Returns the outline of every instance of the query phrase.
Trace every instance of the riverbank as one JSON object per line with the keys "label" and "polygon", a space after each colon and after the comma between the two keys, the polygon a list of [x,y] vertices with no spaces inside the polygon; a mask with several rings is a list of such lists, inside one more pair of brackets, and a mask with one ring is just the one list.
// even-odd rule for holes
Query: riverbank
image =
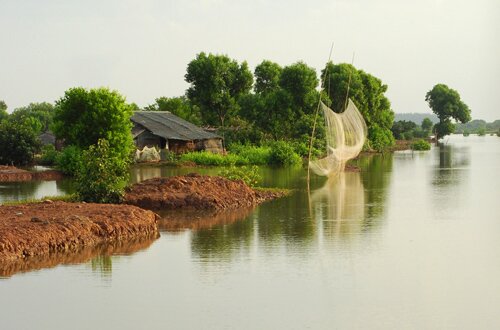
{"label": "riverbank", "polygon": [[250,188],[241,180],[233,181],[223,177],[203,175],[192,173],[187,175],[170,177],[154,178],[137,183],[128,189],[125,196],[125,203],[138,206],[143,208],[156,210],[161,209],[165,210],[182,209],[209,210],[222,211],[254,206],[265,201],[285,196],[288,192],[284,190],[254,189]]}
{"label": "riverbank", "polygon": [[72,203],[46,201],[39,203],[5,206],[0,206],[0,262],[13,261],[34,257],[47,256],[54,253],[69,252],[76,252],[85,247],[91,247],[106,243],[122,241],[144,237],[158,237],[157,217],[155,213],[129,205],[123,205]]}
{"label": "riverbank", "polygon": [[0,165],[0,182],[25,182],[33,180],[43,180],[45,181],[62,179],[64,177],[63,173],[55,170],[39,171],[39,172],[23,170],[13,166]]}

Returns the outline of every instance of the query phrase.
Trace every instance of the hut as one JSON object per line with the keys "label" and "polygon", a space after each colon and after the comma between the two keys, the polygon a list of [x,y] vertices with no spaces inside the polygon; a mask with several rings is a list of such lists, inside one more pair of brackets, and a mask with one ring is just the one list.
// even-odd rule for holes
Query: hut
{"label": "hut", "polygon": [[167,111],[136,111],[131,118],[133,124],[132,133],[136,147],[140,150],[146,146],[169,150],[175,153],[182,153],[192,151],[200,151],[204,150],[216,153],[223,153],[222,138],[216,134],[208,132],[197,126]]}

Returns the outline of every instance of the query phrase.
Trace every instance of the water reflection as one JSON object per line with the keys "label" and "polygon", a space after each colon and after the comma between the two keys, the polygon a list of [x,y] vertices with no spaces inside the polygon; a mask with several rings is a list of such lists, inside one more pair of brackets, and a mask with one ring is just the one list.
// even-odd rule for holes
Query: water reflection
{"label": "water reflection", "polygon": [[438,153],[438,159],[439,161],[434,172],[434,176],[432,184],[438,186],[456,185],[465,179],[464,175],[470,163],[470,147],[461,147],[453,146],[448,144],[440,143],[438,147],[434,149],[434,152]]}
{"label": "water reflection", "polygon": [[141,250],[147,249],[158,237],[150,237],[133,240],[113,242],[93,247],[84,247],[77,252],[65,253],[56,253],[45,256],[26,258],[27,259],[0,263],[0,277],[9,277],[17,273],[21,273],[44,268],[51,268],[61,264],[67,265],[84,263],[90,261],[90,266],[93,271],[110,278],[112,271],[112,255],[129,255]]}
{"label": "water reflection", "polygon": [[231,224],[246,218],[255,208],[251,207],[249,208],[244,208],[222,212],[218,211],[206,211],[188,210],[184,211],[180,210],[174,210],[160,211],[159,214],[161,217],[158,221],[158,226],[160,231],[175,232],[186,230],[186,229],[195,230],[209,229],[213,227]]}
{"label": "water reflection", "polygon": [[[338,237],[349,238],[373,229],[383,221],[386,205],[387,187],[390,181],[392,166],[392,156],[374,156],[360,161],[361,172],[345,172],[333,179],[327,180],[323,178],[315,177],[312,183],[313,190],[310,195],[304,187],[306,172],[291,170],[285,176],[286,185],[301,185],[303,189],[297,189],[291,195],[261,205],[249,214],[243,213],[227,219],[222,215],[212,221],[193,219],[187,222],[182,219],[180,227],[192,229],[191,238],[191,252],[196,259],[218,263],[231,261],[235,258],[250,255],[255,248],[264,252],[275,253],[277,247],[290,251],[305,253],[317,247],[317,241],[335,241]],[[168,222],[167,230],[175,229],[180,225],[175,222]],[[273,180],[273,185],[277,179],[275,174]]]}
{"label": "water reflection", "polygon": [[0,183],[0,202],[11,201],[17,201],[29,199],[39,199],[48,196],[58,196],[74,193],[74,184],[72,179],[63,179],[62,180],[52,181],[39,181],[15,182],[4,182]]}
{"label": "water reflection", "polygon": [[323,235],[327,237],[333,237],[360,232],[364,228],[365,210],[365,195],[360,173],[356,172],[349,172],[345,173],[341,173],[337,176],[328,179],[323,187],[313,192],[311,198],[312,216],[321,227]]}

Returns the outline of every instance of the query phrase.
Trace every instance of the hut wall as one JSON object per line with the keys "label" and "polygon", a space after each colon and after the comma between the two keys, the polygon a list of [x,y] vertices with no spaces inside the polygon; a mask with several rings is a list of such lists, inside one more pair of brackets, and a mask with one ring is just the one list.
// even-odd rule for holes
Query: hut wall
{"label": "hut wall", "polygon": [[213,138],[215,139],[210,139],[200,140],[196,141],[196,150],[199,151],[203,150],[211,152],[217,154],[222,154],[223,152],[222,139],[218,138],[217,139]]}
{"label": "hut wall", "polygon": [[160,149],[161,149],[165,148],[166,144],[166,143],[165,139],[155,135],[148,131],[144,131],[144,132],[138,135],[135,139],[135,143],[137,148],[142,150],[145,146],[152,147],[154,146]]}

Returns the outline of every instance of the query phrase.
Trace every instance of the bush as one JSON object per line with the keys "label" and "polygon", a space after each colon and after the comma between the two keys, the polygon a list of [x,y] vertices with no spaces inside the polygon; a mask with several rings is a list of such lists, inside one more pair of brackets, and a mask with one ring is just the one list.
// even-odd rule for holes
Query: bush
{"label": "bush", "polygon": [[200,152],[192,152],[186,153],[180,156],[180,162],[193,162],[198,165],[211,166],[224,166],[241,165],[247,165],[249,161],[235,154],[230,154],[226,155],[216,154],[206,151],[202,151]]}
{"label": "bush", "polygon": [[240,180],[244,181],[247,185],[251,187],[255,187],[260,181],[262,179],[259,173],[259,169],[256,165],[249,167],[245,166],[239,167],[232,166],[223,170],[219,172],[219,175],[227,178],[230,180]]}
{"label": "bush", "polygon": [[38,163],[41,165],[47,165],[51,166],[56,164],[56,160],[59,154],[59,153],[52,144],[48,144],[44,146],[43,146],[41,150],[40,160],[39,158]]}
{"label": "bush", "polygon": [[238,144],[234,144],[230,147],[231,152],[244,159],[239,162],[246,162],[246,164],[257,165],[265,165],[269,164],[270,158],[271,148],[263,146],[259,147],[253,146],[249,146]]}
{"label": "bush", "polygon": [[0,124],[0,164],[26,165],[33,162],[34,154],[40,149],[40,143],[36,135],[32,129],[21,123],[12,122],[8,120],[3,120]]}
{"label": "bush", "polygon": [[128,167],[130,160],[119,156],[113,152],[107,140],[100,139],[96,145],[92,145],[82,153],[82,162],[76,174],[76,187],[77,195],[79,199],[86,202],[103,203],[118,203],[122,201],[128,176]]}
{"label": "bush", "polygon": [[74,146],[67,146],[63,151],[58,154],[55,160],[56,167],[65,174],[74,176],[78,171],[81,165],[82,161],[81,155],[82,151],[78,147]]}
{"label": "bush", "polygon": [[430,150],[431,148],[431,144],[428,142],[422,139],[421,139],[412,143],[411,148],[413,150],[421,151],[426,150]]}
{"label": "bush", "polygon": [[295,151],[292,145],[284,141],[277,141],[272,143],[271,144],[270,161],[269,159],[270,164],[279,165],[283,165],[287,166],[292,165],[297,165],[302,163],[302,159]]}

